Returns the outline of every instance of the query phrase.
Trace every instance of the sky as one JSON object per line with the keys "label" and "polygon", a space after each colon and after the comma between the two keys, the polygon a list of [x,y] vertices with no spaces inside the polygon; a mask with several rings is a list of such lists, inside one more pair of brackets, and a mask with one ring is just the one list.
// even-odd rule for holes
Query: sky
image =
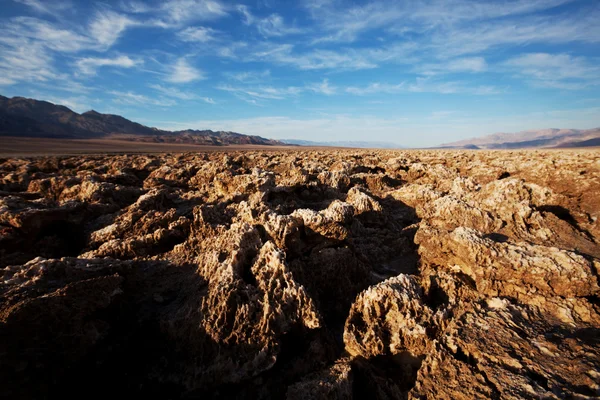
{"label": "sky", "polygon": [[143,124],[166,129],[200,129],[229,130],[272,138],[323,141],[384,141],[410,147],[424,147],[487,134],[547,128],[600,128],[600,0],[515,0],[493,1],[443,0],[404,1],[272,0],[232,1],[217,0],[117,1],[31,0],[0,0],[0,95],[23,96],[60,103],[78,112],[93,110],[120,115]]}

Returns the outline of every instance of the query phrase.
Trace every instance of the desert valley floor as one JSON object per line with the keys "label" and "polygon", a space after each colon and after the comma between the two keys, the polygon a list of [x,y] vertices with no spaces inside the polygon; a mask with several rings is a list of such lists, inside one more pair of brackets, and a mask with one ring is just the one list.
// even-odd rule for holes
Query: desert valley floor
{"label": "desert valley floor", "polygon": [[600,150],[538,151],[443,151],[294,150],[153,154],[53,156],[0,159],[0,396],[4,398],[114,398],[341,399],[594,398],[600,395]]}

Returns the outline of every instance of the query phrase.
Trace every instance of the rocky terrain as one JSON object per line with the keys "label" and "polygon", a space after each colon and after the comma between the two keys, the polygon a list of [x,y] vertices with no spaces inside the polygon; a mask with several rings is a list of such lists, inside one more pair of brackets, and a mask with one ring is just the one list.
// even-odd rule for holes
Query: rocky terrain
{"label": "rocky terrain", "polygon": [[499,152],[334,150],[330,151],[228,152],[151,155],[55,157],[0,160],[0,394],[2,398],[92,398],[327,399],[464,399],[477,398],[584,399],[600,397],[600,151]]}

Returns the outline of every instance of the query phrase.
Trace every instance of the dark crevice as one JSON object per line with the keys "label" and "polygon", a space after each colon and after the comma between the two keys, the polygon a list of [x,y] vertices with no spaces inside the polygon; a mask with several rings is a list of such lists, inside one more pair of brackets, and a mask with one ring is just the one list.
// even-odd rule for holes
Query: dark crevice
{"label": "dark crevice", "polygon": [[421,366],[424,356],[420,355],[416,356],[407,351],[396,355],[384,355],[366,359],[362,357],[357,357],[352,361],[353,385],[353,394],[355,399],[382,399],[405,398],[407,393],[415,386],[419,370]]}
{"label": "dark crevice", "polygon": [[306,208],[319,211],[327,208],[332,201],[341,197],[341,195],[327,185],[318,184],[320,185],[297,185],[280,190],[272,190],[268,192],[266,201],[278,214],[287,215],[298,209]]}
{"label": "dark crevice", "polygon": [[440,287],[435,279],[432,275],[429,280],[430,280],[430,285],[429,290],[425,297],[425,302],[432,310],[436,310],[441,309],[447,306],[449,302],[449,297],[445,291]]}
{"label": "dark crevice", "polygon": [[454,358],[470,366],[474,372],[479,372],[484,379],[487,385],[493,392],[490,397],[494,399],[499,399],[501,396],[501,392],[495,383],[491,381],[484,370],[480,366],[478,361],[472,354],[468,354],[458,345],[455,353],[453,353]]}
{"label": "dark crevice", "polygon": [[526,369],[526,376],[529,378],[545,390],[548,391],[549,389],[548,383],[548,379],[542,375],[530,369]]}
{"label": "dark crevice", "polygon": [[38,233],[33,241],[32,250],[33,254],[42,256],[48,258],[58,258],[68,256],[77,256],[84,248],[86,244],[86,237],[83,231],[82,224],[76,224],[65,221],[59,220],[50,223],[43,227]]}
{"label": "dark crevice", "polygon": [[473,367],[477,368],[478,363],[476,359],[470,354],[466,354],[463,349],[459,346],[457,346],[457,349],[455,353],[453,353],[454,358]]}
{"label": "dark crevice", "polygon": [[240,261],[241,265],[239,271],[241,275],[240,277],[247,285],[257,286],[257,281],[252,269],[253,266],[256,260],[260,249],[250,248],[245,251],[242,254],[243,259]]}
{"label": "dark crevice", "polygon": [[264,226],[259,224],[260,225],[255,225],[255,229],[256,229],[260,237],[262,243],[264,244],[269,241],[274,241],[274,240],[267,232]]}
{"label": "dark crevice", "polygon": [[508,241],[509,239],[510,238],[506,235],[499,233],[493,232],[495,233],[491,233],[484,235],[484,237],[499,243],[504,243]]}
{"label": "dark crevice", "polygon": [[250,264],[245,264],[242,273],[242,279],[245,283],[250,285],[255,286],[257,285],[257,281],[255,276],[253,272],[252,271],[252,263],[248,263]]}
{"label": "dark crevice", "polygon": [[542,212],[546,212],[554,214],[556,217],[564,221],[570,225],[575,229],[585,235],[589,240],[594,241],[593,235],[586,230],[580,227],[578,223],[569,210],[562,206],[556,205],[543,205],[536,207],[536,210]]}
{"label": "dark crevice", "polygon": [[385,169],[381,167],[375,166],[376,167],[372,167],[361,165],[360,165],[356,167],[351,171],[351,175],[356,174],[362,173],[379,174],[385,174]]}

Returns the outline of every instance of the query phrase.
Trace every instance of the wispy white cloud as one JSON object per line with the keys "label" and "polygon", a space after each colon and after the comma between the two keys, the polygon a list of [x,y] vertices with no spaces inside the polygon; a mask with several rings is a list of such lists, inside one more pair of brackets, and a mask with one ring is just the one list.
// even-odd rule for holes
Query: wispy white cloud
{"label": "wispy white cloud", "polygon": [[321,70],[350,71],[376,68],[384,63],[415,64],[420,60],[414,55],[419,46],[414,43],[396,43],[380,47],[372,47],[356,48],[348,47],[333,49],[323,49],[307,48],[289,43],[279,43],[272,41],[260,41],[251,43],[241,42],[229,43],[216,49],[217,56],[247,62],[258,61],[283,66],[288,66],[303,70]]}
{"label": "wispy white cloud", "polygon": [[46,14],[54,16],[59,16],[61,12],[62,12],[68,9],[72,6],[71,2],[63,0],[61,1],[53,1],[47,0],[43,1],[37,0],[12,0],[25,5],[29,7],[37,13]]}
{"label": "wispy white cloud", "polygon": [[[308,9],[315,23],[306,40],[314,46],[307,48],[295,42],[285,43],[278,41],[252,42],[236,48],[227,46],[218,50],[221,56],[246,61],[259,61],[306,70],[323,69],[348,71],[375,68],[385,64],[403,64],[412,66],[412,70],[418,74],[435,75],[450,73],[478,73],[490,70],[484,52],[499,46],[527,45],[531,43],[569,43],[573,42],[594,43],[600,42],[600,27],[596,22],[600,15],[600,8],[591,8],[587,13],[578,15],[572,14],[553,16],[531,13],[549,10],[570,0],[536,1],[512,0],[501,2],[475,2],[463,0],[434,0],[427,2],[397,2],[377,0],[361,5],[352,5],[339,1],[321,1],[308,2]],[[387,36],[366,46],[350,45],[362,35],[376,30],[384,30]],[[238,6],[237,10],[242,14],[244,23],[255,26],[259,25],[262,19],[251,13],[247,6]],[[347,42],[347,47],[332,48],[326,42]],[[388,33],[395,30],[402,32],[402,39]]]}
{"label": "wispy white cloud", "polygon": [[283,17],[277,14],[272,14],[267,17],[260,20],[256,24],[258,32],[265,37],[282,36],[302,33],[303,31],[299,28],[291,26],[287,26],[284,22]]}
{"label": "wispy white cloud", "polygon": [[305,1],[307,9],[312,17],[325,33],[313,41],[313,43],[332,42],[354,42],[361,34],[378,29],[387,28],[400,32],[423,32],[442,27],[455,26],[461,23],[479,20],[486,20],[505,17],[513,17],[539,11],[547,10],[573,0],[538,0],[534,1],[526,0],[511,0],[500,2],[476,2],[465,0],[435,0],[423,2],[402,2],[387,0],[377,0],[361,4],[347,3],[339,1],[318,1]]}
{"label": "wispy white cloud", "polygon": [[600,67],[590,61],[584,57],[575,57],[568,54],[528,53],[507,60],[504,64],[516,73],[530,80],[534,85],[552,88],[575,90],[600,85]]}
{"label": "wispy white cloud", "polygon": [[167,96],[183,100],[192,100],[197,99],[197,95],[193,93],[189,92],[184,92],[179,89],[171,87],[167,87],[157,84],[150,84],[149,87]]}
{"label": "wispy white cloud", "polygon": [[219,57],[236,60],[239,58],[241,52],[249,47],[248,43],[241,41],[237,41],[235,42],[229,42],[223,45],[219,46],[215,48],[215,52]]}
{"label": "wispy white cloud", "polygon": [[363,87],[350,86],[352,87],[346,87],[345,91],[350,94],[361,95],[378,94],[382,93],[391,94],[403,92],[407,91],[406,89],[406,85],[403,81],[397,84],[382,83],[378,82],[375,82]]}
{"label": "wispy white cloud", "polygon": [[[2,74],[4,75],[0,76],[0,86],[6,86],[15,84],[17,81],[12,77]],[[6,73],[6,71],[4,71],[2,72]],[[3,69],[0,69],[1,72],[2,70]]]}
{"label": "wispy white cloud", "polygon": [[428,3],[415,3],[411,13],[412,17],[415,19],[428,22],[430,24],[445,24],[485,19],[490,19],[519,16],[536,12],[550,10],[558,6],[575,1],[573,0],[508,0],[500,2],[476,2],[468,0],[436,0]]}
{"label": "wispy white cloud", "polygon": [[181,31],[176,35],[183,41],[188,42],[198,42],[205,43],[217,40],[218,31],[211,28],[205,27],[189,27]]}
{"label": "wispy white cloud", "polygon": [[227,15],[226,6],[219,1],[213,0],[171,0],[163,2],[162,10],[168,14],[171,20],[178,22],[181,22],[197,20],[209,20],[221,17]]}
{"label": "wispy white cloud", "polygon": [[70,75],[60,71],[56,68],[52,52],[41,43],[25,38],[18,39],[0,36],[0,85],[10,85],[24,82],[33,83],[40,87],[44,87],[48,89],[77,93],[86,93],[92,90],[90,85],[83,85]]}
{"label": "wispy white cloud", "polygon": [[404,8],[399,6],[400,2],[391,3],[385,2],[372,2],[362,5],[344,7],[343,3],[335,1],[311,1],[306,3],[308,9],[311,16],[321,27],[326,33],[313,40],[313,44],[328,42],[354,42],[360,34],[367,31],[380,28],[399,20],[408,13]]}
{"label": "wispy white cloud", "polygon": [[59,78],[59,74],[55,70],[53,66],[53,58],[45,48],[41,45],[25,41],[22,46],[16,47],[4,47],[0,53],[0,84],[7,85],[14,84],[18,82],[45,82]]}
{"label": "wispy white cloud", "polygon": [[282,100],[291,97],[295,97],[307,92],[328,95],[332,95],[337,93],[338,88],[330,84],[328,78],[318,83],[308,83],[302,86],[287,86],[279,87],[262,85],[256,86],[234,86],[226,84],[218,85],[216,89],[232,93],[239,98],[252,104],[261,105],[263,100]]}
{"label": "wispy white cloud", "polygon": [[201,97],[195,93],[183,91],[177,88],[171,87],[167,87],[157,84],[150,84],[149,87],[168,97],[174,98],[182,100],[200,100],[210,104],[217,104],[212,98],[208,97]]}
{"label": "wispy white cloud", "polygon": [[[410,64],[414,73],[429,75],[437,75],[449,73],[478,73],[487,71],[491,68],[484,59],[485,53],[499,47],[526,46],[534,43],[547,44],[559,44],[579,42],[595,44],[600,42],[600,25],[596,22],[600,17],[600,7],[589,6],[578,12],[551,14],[545,13],[573,0],[511,0],[499,2],[476,2],[468,0],[432,0],[424,2],[404,2],[377,0],[357,4],[334,0],[309,0],[304,2],[318,29],[311,29],[315,34],[311,43],[317,47],[328,42],[351,43],[362,37],[384,30],[388,34],[381,38],[382,45],[353,47],[353,51],[347,52],[343,49],[333,50],[339,55],[351,55],[360,61],[366,61],[366,65],[377,66],[391,63]],[[306,62],[312,52],[301,54],[289,51],[279,53],[284,62],[306,69],[313,67],[337,69],[335,63]],[[388,35],[395,32],[398,36]]]}
{"label": "wispy white cloud", "polygon": [[151,105],[163,107],[170,107],[176,105],[176,101],[168,99],[150,97],[143,95],[130,91],[109,91],[108,93],[114,96],[113,101],[120,104],[131,105],[149,106]]}
{"label": "wispy white cloud", "polygon": [[305,70],[330,69],[343,70],[354,70],[375,68],[378,65],[374,63],[362,52],[356,51],[352,49],[347,49],[343,52],[328,50],[312,50],[308,52],[294,53],[294,46],[290,44],[284,44],[278,45],[271,43],[262,43],[253,50],[252,53],[247,55],[247,60],[254,60],[269,61],[277,64],[290,65],[297,68]]}
{"label": "wispy white cloud", "polygon": [[477,73],[486,71],[488,67],[487,63],[483,57],[467,57],[450,60],[446,62],[420,65],[416,67],[416,71],[422,74],[429,75],[435,75],[453,73]]}
{"label": "wispy white cloud", "polygon": [[126,12],[136,14],[143,14],[155,11],[157,9],[146,2],[140,1],[126,1],[128,2],[123,1],[121,4],[121,9]]}
{"label": "wispy white cloud", "polygon": [[249,25],[253,24],[255,21],[255,19],[253,15],[250,11],[248,6],[244,5],[237,5],[236,9],[242,16],[244,24]]}
{"label": "wispy white cloud", "polygon": [[504,90],[492,86],[484,85],[472,85],[467,82],[457,81],[446,81],[432,80],[429,78],[417,78],[413,81],[404,81],[396,84],[392,84],[383,82],[375,82],[363,87],[350,86],[344,90],[348,93],[358,95],[390,94],[405,93],[431,93],[450,94],[461,93],[477,95],[491,95],[500,93]]}
{"label": "wispy white cloud", "polygon": [[[28,17],[15,17],[0,25],[0,68],[4,73],[3,84],[55,80],[67,81],[69,73],[63,69],[59,74],[55,60],[60,53],[77,53],[85,51],[106,51],[114,45],[128,28],[141,26],[141,22],[103,7],[91,16],[84,34],[77,30],[64,28],[61,23],[52,23],[38,18]],[[79,59],[72,63],[77,74],[92,76],[99,67],[108,66],[124,68],[130,68],[142,62],[129,56],[120,56],[115,58],[88,56]],[[168,79],[174,82],[188,82],[202,77],[202,72],[188,65],[183,60],[173,66]]]}
{"label": "wispy white cloud", "polygon": [[430,49],[442,57],[481,53],[490,49],[502,46],[527,45],[534,43],[559,44],[576,42],[591,43],[600,43],[600,28],[596,22],[600,15],[599,11],[592,11],[586,15],[569,16],[561,18],[542,16],[537,16],[515,21],[511,20],[502,20],[487,22],[478,22],[468,26],[453,27],[433,32],[431,38]]}
{"label": "wispy white cloud", "polygon": [[438,81],[427,78],[417,78],[414,82],[407,84],[407,91],[417,93],[430,93],[451,94],[460,93],[476,95],[493,95],[501,93],[507,90],[488,85],[474,85],[468,82],[458,81]]}
{"label": "wispy white cloud", "polygon": [[241,13],[244,23],[249,26],[254,24],[260,34],[265,37],[275,37],[302,33],[303,30],[293,26],[286,25],[282,16],[278,14],[274,13],[266,17],[258,17],[254,16],[246,5],[238,5],[237,8],[238,12]]}
{"label": "wispy white cloud", "polygon": [[298,95],[304,90],[299,87],[284,87],[278,88],[270,86],[264,86],[251,88],[243,87],[239,87],[228,85],[219,85],[216,89],[233,93],[237,95],[247,96],[248,98],[260,99],[281,100],[287,97]]}
{"label": "wispy white cloud", "polygon": [[271,73],[269,69],[261,71],[250,71],[238,72],[234,73],[232,72],[228,72],[224,73],[225,76],[232,80],[244,83],[253,83],[262,82],[266,79],[270,77]]}
{"label": "wispy white cloud", "polygon": [[135,60],[130,58],[129,56],[122,55],[114,58],[106,58],[90,57],[82,58],[76,61],[76,65],[80,72],[86,75],[91,75],[95,74],[97,69],[101,67],[106,67],[131,68],[142,63],[142,60]]}
{"label": "wispy white cloud", "polygon": [[42,48],[42,46],[51,50],[63,52],[77,52],[86,49],[92,48],[96,45],[93,40],[86,36],[60,27],[41,19],[30,17],[15,17],[0,27],[0,42],[15,48],[26,46],[30,43]]}
{"label": "wispy white cloud", "polygon": [[312,84],[307,86],[307,89],[316,93],[318,93],[328,95],[332,95],[336,93],[337,91],[337,87],[330,85],[328,79],[324,79],[321,83]]}
{"label": "wispy white cloud", "polygon": [[94,38],[99,45],[107,49],[111,47],[119,38],[126,29],[133,26],[139,25],[140,23],[124,15],[108,10],[101,10],[103,11],[98,11],[89,24],[89,31],[92,38]]}
{"label": "wispy white cloud", "polygon": [[223,17],[228,15],[227,8],[229,8],[219,1],[213,0],[169,0],[161,3],[158,7],[154,8],[146,7],[145,9],[138,7],[138,12],[151,13],[155,17],[147,23],[156,26],[166,28],[180,28],[194,21],[208,21]]}
{"label": "wispy white cloud", "polygon": [[14,17],[0,27],[0,41],[17,47],[26,39],[30,40],[51,50],[59,52],[77,52],[85,50],[104,51],[113,46],[127,28],[139,25],[139,23],[125,16],[109,10],[102,10],[94,14],[90,21],[85,34],[64,27],[57,23],[52,23],[38,18],[28,17]]}
{"label": "wispy white cloud", "polygon": [[179,58],[174,64],[170,66],[171,70],[166,80],[172,83],[186,83],[198,80],[204,79],[204,75],[201,70],[189,64],[189,62],[184,58]]}

